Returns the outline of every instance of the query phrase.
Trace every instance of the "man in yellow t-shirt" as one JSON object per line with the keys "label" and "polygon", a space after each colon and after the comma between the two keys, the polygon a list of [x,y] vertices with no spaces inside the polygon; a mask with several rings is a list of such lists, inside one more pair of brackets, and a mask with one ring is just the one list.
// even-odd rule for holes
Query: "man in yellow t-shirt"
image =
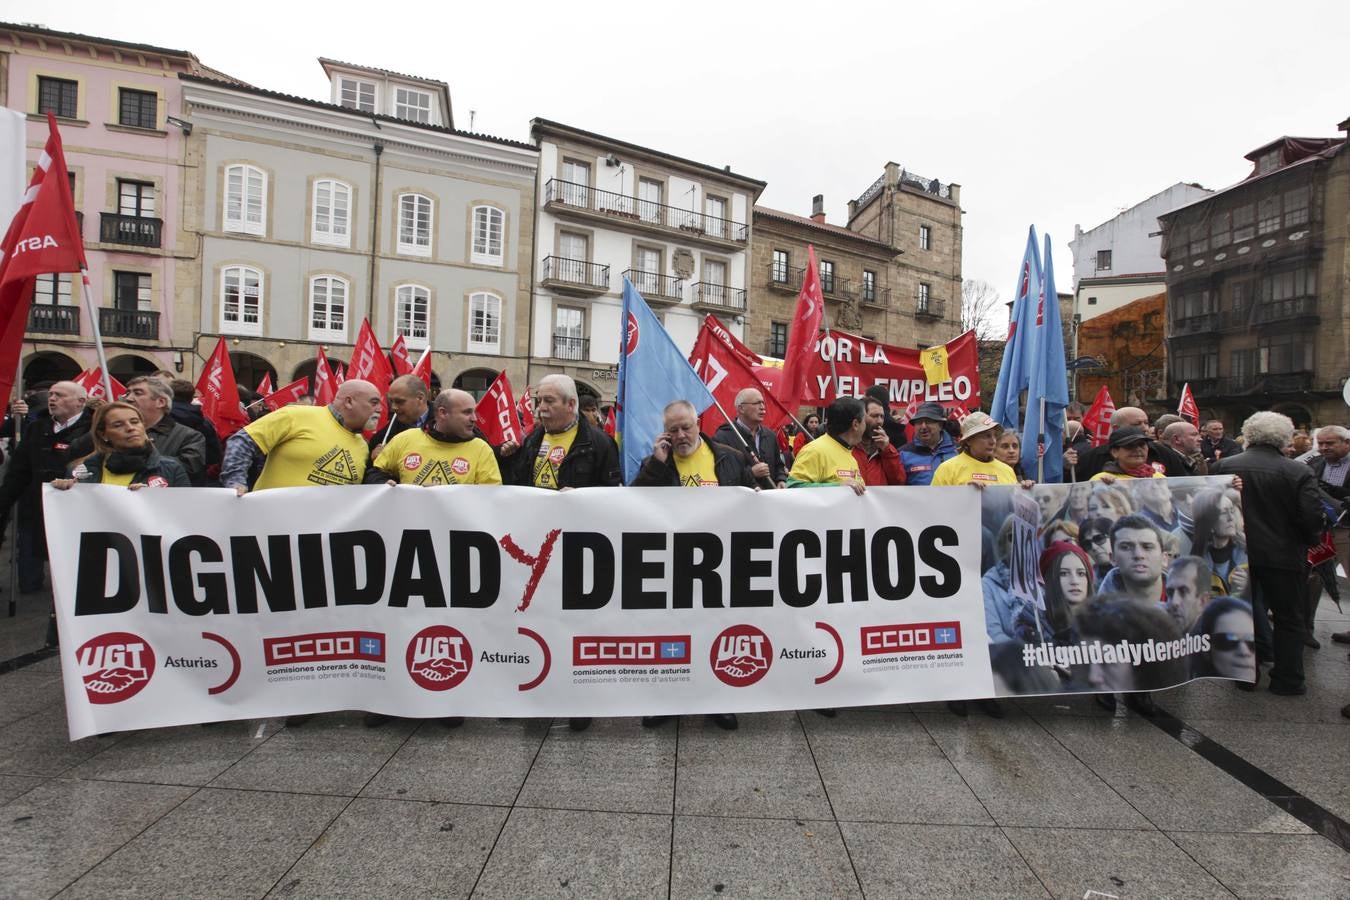
{"label": "man in yellow t-shirt", "polygon": [[332,403],[325,407],[292,405],[268,414],[232,435],[227,442],[221,472],[222,486],[234,488],[241,496],[248,491],[248,471],[258,459],[265,459],[261,473],[253,489],[260,490],[282,487],[361,485],[366,466],[368,449],[361,433],[380,412],[381,398],[375,387],[365,380],[351,379],[340,386]]}
{"label": "man in yellow t-shirt", "polygon": [[1012,468],[994,457],[1000,427],[991,417],[982,412],[973,412],[961,420],[960,453],[940,465],[934,473],[931,486],[1017,484],[1018,480]]}
{"label": "man in yellow t-shirt", "polygon": [[841,397],[832,402],[826,412],[825,432],[814,440],[804,445],[788,475],[787,486],[791,488],[833,485],[849,485],[858,496],[865,492],[865,484],[851,449],[861,441],[867,426],[863,402],[855,398]]}
{"label": "man in yellow t-shirt", "polygon": [[637,487],[658,486],[707,487],[728,486],[756,487],[749,457],[739,450],[700,435],[697,411],[688,400],[678,400],[667,405],[663,413],[664,432],[656,437],[651,455],[646,458],[632,484]]}
{"label": "man in yellow t-shirt", "polygon": [[436,398],[432,408],[433,420],[424,428],[412,428],[399,433],[383,448],[366,475],[367,483],[383,482],[431,486],[462,484],[501,485],[502,481],[496,458],[489,444],[474,434],[476,403],[472,394],[453,388],[442,391]]}

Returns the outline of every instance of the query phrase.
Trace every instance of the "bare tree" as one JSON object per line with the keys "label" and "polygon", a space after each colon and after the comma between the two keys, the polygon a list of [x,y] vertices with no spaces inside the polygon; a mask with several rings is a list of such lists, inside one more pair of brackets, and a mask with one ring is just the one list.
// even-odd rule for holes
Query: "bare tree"
{"label": "bare tree", "polygon": [[1008,312],[996,289],[986,281],[973,279],[965,279],[962,286],[962,298],[961,317],[963,330],[974,330],[978,339],[987,340],[1003,339],[1007,334]]}

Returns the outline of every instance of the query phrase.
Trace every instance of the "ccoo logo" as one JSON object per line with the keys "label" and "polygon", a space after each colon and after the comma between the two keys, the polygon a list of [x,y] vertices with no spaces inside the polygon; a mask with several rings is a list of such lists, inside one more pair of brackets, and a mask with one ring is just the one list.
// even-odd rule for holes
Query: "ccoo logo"
{"label": "ccoo logo", "polygon": [[742,624],[727,628],[714,640],[710,653],[710,661],[715,675],[724,683],[733,687],[746,687],[759,681],[767,672],[772,660],[773,649],[768,636],[762,631],[754,626]]}
{"label": "ccoo logo", "polygon": [[406,663],[410,677],[422,688],[433,691],[444,691],[456,687],[468,677],[473,661],[472,649],[466,637],[455,628],[443,625],[435,625],[426,628],[416,634],[409,642],[406,653]]}
{"label": "ccoo logo", "polygon": [[129,699],[141,691],[148,683],[155,670],[155,655],[148,642],[133,634],[124,632],[112,632],[89,640],[76,651],[76,661],[90,702],[94,704],[113,704]]}

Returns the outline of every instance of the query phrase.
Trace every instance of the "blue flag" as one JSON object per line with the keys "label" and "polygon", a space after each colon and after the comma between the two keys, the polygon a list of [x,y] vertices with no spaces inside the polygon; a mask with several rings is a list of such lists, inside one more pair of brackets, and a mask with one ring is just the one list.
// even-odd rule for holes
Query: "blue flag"
{"label": "blue flag", "polygon": [[1014,295],[1011,320],[994,397],[990,409],[990,416],[1003,427],[1019,430],[1020,421],[1019,412],[1020,394],[1029,387],[1032,363],[1029,345],[1041,280],[1041,264],[1035,229],[1031,225]]}
{"label": "blue flag", "polygon": [[616,434],[620,443],[623,483],[630,484],[636,476],[643,458],[651,453],[656,437],[664,431],[664,408],[675,400],[689,400],[699,415],[715,402],[712,395],[630,281],[624,277],[617,396]]}
{"label": "blue flag", "polygon": [[[1025,426],[1022,439],[1022,461],[1027,477],[1047,483],[1057,483],[1063,480],[1063,443],[1064,413],[1069,401],[1063,336],[1051,256],[1051,238],[1045,235],[1044,266],[1040,296],[1031,319],[1033,328],[1026,349],[1030,351],[1030,379],[1028,387]],[[1037,456],[1041,445],[1044,450],[1043,469],[1038,475]]]}

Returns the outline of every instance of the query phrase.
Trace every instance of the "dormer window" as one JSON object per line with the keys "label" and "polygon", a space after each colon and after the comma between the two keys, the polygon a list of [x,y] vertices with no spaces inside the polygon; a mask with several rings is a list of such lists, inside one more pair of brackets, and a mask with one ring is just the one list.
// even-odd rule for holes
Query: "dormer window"
{"label": "dormer window", "polygon": [[376,84],[372,81],[367,81],[341,75],[338,79],[338,101],[341,106],[373,114],[376,110]]}
{"label": "dormer window", "polygon": [[1258,164],[1258,174],[1265,174],[1275,170],[1280,166],[1281,158],[1281,150],[1277,148],[1266,152],[1259,157]]}
{"label": "dormer window", "polygon": [[410,88],[396,87],[394,94],[394,117],[424,123],[431,124],[432,95],[427,92]]}

